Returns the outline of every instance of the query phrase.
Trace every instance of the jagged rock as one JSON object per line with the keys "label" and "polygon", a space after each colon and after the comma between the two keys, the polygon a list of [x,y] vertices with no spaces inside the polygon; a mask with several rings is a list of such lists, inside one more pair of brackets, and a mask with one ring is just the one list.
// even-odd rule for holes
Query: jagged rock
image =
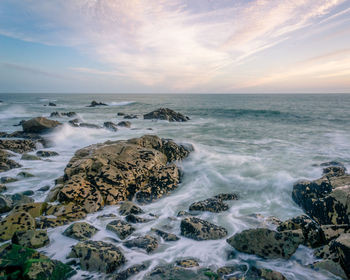
{"label": "jagged rock", "polygon": [[134,214],[130,214],[125,217],[125,218],[127,222],[134,223],[146,223],[151,221],[151,219],[148,219],[133,215]]}
{"label": "jagged rock", "polygon": [[239,197],[238,194],[234,193],[223,193],[219,194],[215,196],[214,197],[214,198],[219,199],[224,201],[229,200],[238,200]]}
{"label": "jagged rock", "polygon": [[200,266],[199,265],[199,264],[197,260],[192,258],[185,258],[187,259],[178,260],[176,261],[176,265],[180,267],[187,268],[191,268]]}
{"label": "jagged rock", "polygon": [[104,106],[109,106],[107,104],[100,102],[96,102],[95,100],[93,101],[92,101],[90,105],[86,106],[89,107]]}
{"label": "jagged rock", "polygon": [[25,212],[29,214],[34,218],[38,217],[42,215],[43,215],[47,208],[47,203],[45,202],[34,202],[30,203],[26,203],[18,205],[13,208],[13,212]]}
{"label": "jagged rock", "polygon": [[39,150],[41,151],[37,151],[36,154],[37,156],[42,157],[47,157],[58,156],[59,154],[57,152],[53,151],[47,151]]}
{"label": "jagged rock", "polygon": [[71,117],[75,117],[78,115],[74,112],[59,112],[55,111],[57,112],[52,112],[50,115],[50,117],[60,117],[65,116],[71,118]]}
{"label": "jagged rock", "polygon": [[254,254],[266,258],[284,258],[288,259],[292,256],[300,244],[304,242],[303,234],[301,230],[291,230],[279,232],[264,228],[253,229],[245,230],[230,237],[227,241],[230,245],[239,251],[250,254]]}
{"label": "jagged rock", "polygon": [[100,241],[84,241],[79,243],[73,247],[71,252],[68,257],[73,258],[79,258],[81,267],[83,270],[104,272],[105,273],[111,273],[115,271],[122,265],[126,262],[125,258],[123,254],[119,248],[112,244]]}
{"label": "jagged rock", "polygon": [[344,233],[350,233],[350,225],[322,225],[321,228],[323,237],[322,235],[322,237],[325,242],[325,243],[329,243],[331,240],[335,239]]}
{"label": "jagged rock", "polygon": [[212,198],[210,198],[205,200],[193,203],[189,206],[189,210],[192,211],[207,211],[216,213],[228,210],[229,208],[229,206],[222,201],[223,200]]}
{"label": "jagged rock", "polygon": [[4,140],[0,139],[0,149],[13,151],[13,152],[17,153],[21,153],[28,152],[32,151],[36,149],[36,143],[38,142],[31,140],[24,140],[20,139],[12,140],[14,139],[9,140],[9,139]]}
{"label": "jagged rock", "polygon": [[163,238],[163,240],[168,241],[176,241],[180,239],[179,237],[174,234],[170,233],[168,233],[164,231],[158,229],[152,228],[152,232],[153,231],[159,236]]}
{"label": "jagged rock", "polygon": [[149,253],[153,251],[158,247],[158,243],[157,239],[149,235],[144,235],[146,236],[139,237],[129,240],[125,241],[124,244],[126,247],[131,248],[135,247],[140,248],[146,250],[147,253]]}
{"label": "jagged rock", "polygon": [[139,117],[137,115],[129,114],[128,115],[124,115],[124,119],[136,119]]}
{"label": "jagged rock", "polygon": [[6,279],[20,279],[33,280],[44,279],[57,280],[69,278],[76,273],[71,267],[56,260],[52,260],[40,253],[32,249],[23,247],[15,244],[6,244],[0,247],[0,275],[6,275]]}
{"label": "jagged rock", "polygon": [[18,179],[11,177],[10,177],[4,176],[6,177],[1,177],[0,180],[1,183],[5,184],[14,182],[18,181]]}
{"label": "jagged rock", "polygon": [[5,151],[0,149],[0,172],[2,172],[10,170],[14,168],[18,168],[22,166],[21,165],[14,161],[10,159],[9,160],[10,155],[9,153]]}
{"label": "jagged rock", "polygon": [[330,251],[332,252],[336,252],[339,257],[339,262],[349,279],[350,277],[350,234],[346,233],[341,235],[330,243]]}
{"label": "jagged rock", "polygon": [[48,106],[57,106],[55,103],[51,102],[50,101]]}
{"label": "jagged rock", "polygon": [[122,121],[117,124],[117,125],[121,127],[131,128],[129,127],[131,127],[131,122],[127,121]]}
{"label": "jagged rock", "polygon": [[116,124],[112,122],[104,122],[103,127],[104,125],[104,129],[105,128],[112,131],[117,131],[118,129],[117,124]]}
{"label": "jagged rock", "polygon": [[133,226],[126,222],[119,220],[115,220],[106,225],[106,229],[112,231],[117,234],[118,237],[123,240],[124,239],[135,231],[135,229]]}
{"label": "jagged rock", "polygon": [[[64,186],[58,188],[58,193],[57,197],[60,202],[67,202],[71,201],[78,204],[82,204],[87,212],[93,212],[102,208],[104,204],[111,205],[117,204],[121,201],[130,200],[136,195],[136,199],[140,202],[151,202],[161,197],[176,188],[180,180],[180,173],[176,165],[169,162],[167,155],[163,153],[166,142],[155,136],[147,135],[140,138],[131,139],[127,141],[111,141],[101,144],[92,145],[77,151],[66,167],[62,185]],[[167,150],[167,154],[173,158],[181,159],[189,153],[184,147],[177,149],[182,152],[179,154],[174,150]]]}
{"label": "jagged rock", "polygon": [[12,243],[15,244],[20,245],[24,247],[36,249],[39,248],[46,246],[50,241],[46,230],[29,230],[25,231],[16,231],[12,237]]}
{"label": "jagged rock", "polygon": [[137,264],[139,265],[135,265],[128,268],[123,271],[118,273],[112,277],[112,280],[126,280],[131,277],[137,274],[141,271],[146,269],[148,267],[144,264]]}
{"label": "jagged rock", "polygon": [[124,201],[126,202],[123,202],[119,209],[120,216],[121,215],[126,215],[135,214],[135,215],[144,213],[142,209],[133,203],[129,201]]}
{"label": "jagged rock", "polygon": [[11,213],[6,217],[2,220],[0,222],[0,241],[5,241],[11,239],[13,235],[16,231],[23,231],[33,229],[35,229],[35,220],[28,213],[24,212],[14,212],[16,213]]}
{"label": "jagged rock", "polygon": [[41,160],[41,158],[37,156],[25,153],[25,154],[22,155],[21,160]]}
{"label": "jagged rock", "polygon": [[153,119],[166,120],[170,122],[178,121],[179,122],[184,122],[190,120],[190,118],[180,113],[174,111],[168,108],[160,108],[156,110],[144,115],[144,119]]}
{"label": "jagged rock", "polygon": [[0,195],[0,214],[8,212],[13,208],[13,203],[12,199],[8,196]]}
{"label": "jagged rock", "polygon": [[203,220],[193,217],[187,217],[181,221],[181,235],[182,235],[189,238],[200,241],[201,240],[213,240],[220,239],[226,236],[228,231],[224,228]]}
{"label": "jagged rock", "polygon": [[190,279],[203,280],[211,280],[218,279],[214,273],[211,270],[207,269],[199,269],[195,270],[191,269],[187,269],[182,267],[177,266],[173,264],[167,264],[169,265],[165,265],[159,266],[155,268],[147,275],[142,279],[147,280],[162,280],[167,279],[186,280]]}
{"label": "jagged rock", "polygon": [[84,222],[78,222],[69,226],[63,233],[63,235],[82,241],[90,239],[96,232],[97,234],[98,229],[88,223]]}
{"label": "jagged rock", "polygon": [[22,125],[23,131],[29,133],[41,133],[49,131],[58,126],[62,124],[61,123],[57,121],[46,119],[48,118],[41,117],[37,117],[35,118],[34,118],[24,122]]}

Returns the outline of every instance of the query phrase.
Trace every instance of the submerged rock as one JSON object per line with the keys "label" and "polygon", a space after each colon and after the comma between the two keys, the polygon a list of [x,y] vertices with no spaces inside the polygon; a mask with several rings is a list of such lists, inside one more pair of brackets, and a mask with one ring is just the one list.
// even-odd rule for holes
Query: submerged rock
{"label": "submerged rock", "polygon": [[238,200],[239,197],[238,194],[234,193],[220,193],[222,194],[215,195],[214,198],[219,199],[224,201],[229,200]]}
{"label": "submerged rock", "polygon": [[133,226],[126,222],[119,220],[115,220],[106,225],[106,229],[111,231],[117,234],[119,238],[123,240],[124,239],[128,236],[132,234],[135,230],[135,229]]}
{"label": "submerged rock", "polygon": [[43,247],[50,243],[50,241],[46,230],[28,230],[26,231],[16,231],[12,237],[12,243],[15,244],[20,245],[24,247],[31,248],[35,249]]}
{"label": "submerged rock", "polygon": [[124,119],[136,119],[139,117],[137,115],[129,114],[125,115],[124,114]]}
{"label": "submerged rock", "polygon": [[124,244],[126,247],[131,248],[135,247],[140,248],[146,250],[147,253],[149,253],[153,251],[158,247],[158,243],[157,239],[149,235],[144,235],[146,236],[139,237],[129,240],[125,241]]}
{"label": "submerged rock", "polygon": [[74,112],[59,112],[55,111],[57,112],[52,112],[50,115],[50,117],[60,117],[65,116],[71,118],[71,117],[75,117],[78,115]]}
{"label": "submerged rock", "polygon": [[37,117],[35,118],[34,118],[24,122],[22,125],[23,131],[29,133],[41,133],[49,131],[58,126],[62,124],[61,123],[57,121],[46,119],[48,118],[41,117]]}
{"label": "submerged rock", "polygon": [[17,177],[27,178],[36,177],[34,175],[28,172],[21,171],[23,172],[19,172],[17,175]]}
{"label": "submerged rock", "polygon": [[174,234],[170,233],[168,233],[164,231],[158,229],[152,228],[152,232],[153,230],[158,236],[162,237],[164,241],[176,241],[180,239],[179,237]]}
{"label": "submerged rock", "polygon": [[130,214],[125,217],[125,218],[127,222],[134,223],[146,223],[152,221],[151,219],[148,219],[133,215],[134,214]]}
{"label": "submerged rock", "polygon": [[210,198],[205,200],[193,203],[189,206],[189,210],[192,211],[207,211],[216,213],[228,210],[229,208],[229,206],[225,203],[222,200],[213,198]]}
{"label": "submerged rock", "polygon": [[117,124],[117,125],[121,127],[131,128],[129,127],[131,127],[131,122],[127,121],[122,121]]}
{"label": "submerged rock", "polygon": [[78,222],[69,226],[63,233],[65,236],[82,241],[90,239],[93,235],[97,233],[98,229],[88,223],[84,222]]}
{"label": "submerged rock", "polygon": [[115,271],[126,262],[125,258],[123,254],[120,249],[112,244],[100,241],[83,241],[85,242],[80,242],[72,248],[72,250],[68,257],[71,258],[79,258],[81,267],[83,270],[103,272],[106,273],[111,273]]}
{"label": "submerged rock", "polygon": [[37,151],[36,154],[37,156],[42,157],[47,157],[58,156],[59,154],[57,152],[53,151],[49,151],[39,150],[41,151]]}
{"label": "submerged rock", "polygon": [[116,124],[112,122],[104,122],[103,126],[107,129],[115,132],[118,130],[117,124]]}
{"label": "submerged rock", "polygon": [[160,108],[156,110],[144,115],[144,119],[153,119],[166,120],[170,122],[174,122],[175,121],[180,122],[184,122],[190,120],[190,118],[180,113],[174,111],[168,108]]}
{"label": "submerged rock", "polygon": [[90,105],[86,106],[89,107],[104,106],[109,106],[107,104],[100,102],[96,102],[95,100],[93,101],[92,101]]}
{"label": "submerged rock", "polygon": [[48,106],[57,106],[55,103],[51,102],[50,101]]}
{"label": "submerged rock", "polygon": [[228,231],[224,228],[211,223],[210,222],[193,217],[187,217],[181,221],[181,235],[182,235],[189,238],[200,241],[203,240],[213,240],[220,239],[226,236]]}
{"label": "submerged rock", "polygon": [[12,177],[4,176],[6,177],[2,177],[1,176],[0,181],[2,184],[6,184],[18,181],[18,179]]}
{"label": "submerged rock", "polygon": [[31,160],[29,161],[36,160],[41,160],[41,158],[37,156],[25,153],[25,154],[22,155],[21,160]]}

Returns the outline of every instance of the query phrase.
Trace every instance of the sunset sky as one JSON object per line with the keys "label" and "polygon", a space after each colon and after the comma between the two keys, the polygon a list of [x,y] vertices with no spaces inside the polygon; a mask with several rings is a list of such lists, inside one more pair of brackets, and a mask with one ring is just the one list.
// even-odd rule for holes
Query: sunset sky
{"label": "sunset sky", "polygon": [[0,0],[0,92],[57,92],[120,93],[337,93],[350,92],[350,1],[346,0],[177,0],[170,1],[150,0]]}

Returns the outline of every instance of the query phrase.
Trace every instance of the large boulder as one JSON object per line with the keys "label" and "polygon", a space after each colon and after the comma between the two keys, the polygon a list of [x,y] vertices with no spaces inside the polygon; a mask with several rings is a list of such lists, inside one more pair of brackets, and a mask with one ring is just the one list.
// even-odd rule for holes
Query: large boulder
{"label": "large boulder", "polygon": [[78,223],[74,223],[67,228],[63,233],[63,235],[82,241],[90,239],[93,235],[97,233],[98,229],[91,225],[91,224],[84,222],[76,222]]}
{"label": "large boulder", "polygon": [[185,217],[181,222],[180,229],[181,227],[181,235],[182,235],[189,238],[200,241],[203,240],[213,240],[220,239],[226,236],[228,231],[224,228],[220,226],[216,225],[204,220],[194,217]]}
{"label": "large boulder", "polygon": [[140,138],[131,139],[126,141],[109,141],[102,144],[92,145],[77,151],[66,167],[64,176],[58,191],[57,195],[59,202],[73,202],[83,206],[87,212],[94,212],[100,209],[105,205],[113,205],[122,201],[131,200],[135,195],[138,202],[149,203],[163,196],[176,188],[180,181],[180,172],[177,166],[170,161],[184,159],[189,154],[190,149],[184,146],[178,145],[170,140],[163,140],[156,136],[152,135],[146,135]]}
{"label": "large boulder", "polygon": [[260,256],[264,258],[285,258],[287,259],[291,257],[297,249],[299,245],[303,243],[304,241],[303,235],[301,230],[297,231],[286,231],[278,232],[265,228],[257,228],[255,229],[248,229],[236,234],[228,239],[227,238],[227,242],[233,247],[239,251],[250,254],[254,254]]}
{"label": "large boulder", "polygon": [[57,121],[46,119],[48,118],[41,117],[37,117],[35,118],[34,118],[24,122],[22,125],[23,131],[29,133],[41,133],[46,132],[60,125],[61,125],[61,123]]}
{"label": "large boulder", "polygon": [[106,273],[111,273],[115,271],[126,262],[125,258],[123,254],[119,248],[112,244],[100,241],[84,241],[79,243],[73,247],[71,252],[68,257],[71,258],[79,258],[81,267],[83,270],[103,272]]}
{"label": "large boulder", "polygon": [[153,119],[166,120],[172,122],[176,121],[179,122],[184,122],[189,120],[190,118],[180,113],[174,111],[168,108],[160,108],[156,110],[151,112],[144,115],[144,119]]}
{"label": "large boulder", "polygon": [[28,230],[35,229],[35,222],[34,218],[30,216],[31,215],[25,212],[21,211],[20,212],[10,213],[7,217],[0,221],[0,242],[3,241],[10,240],[15,232],[18,231],[24,231]]}
{"label": "large boulder", "polygon": [[32,151],[36,149],[36,145],[37,141],[30,140],[26,139],[27,140],[19,139],[6,139],[4,140],[0,139],[0,149],[13,151],[13,152],[17,153],[21,153],[28,152]]}
{"label": "large boulder", "polygon": [[345,174],[345,169],[342,167],[336,166],[334,167],[329,167],[324,170],[325,175],[321,178],[313,181],[299,181],[294,186],[292,196],[294,201],[303,208],[310,217],[319,223],[324,225],[328,225],[332,224],[337,225],[346,224],[350,224],[350,175]]}

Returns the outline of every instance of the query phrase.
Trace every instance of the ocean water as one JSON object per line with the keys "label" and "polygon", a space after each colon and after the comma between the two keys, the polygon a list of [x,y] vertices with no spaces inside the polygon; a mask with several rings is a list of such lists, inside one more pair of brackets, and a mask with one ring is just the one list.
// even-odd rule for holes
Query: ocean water
{"label": "ocean water", "polygon": [[[20,128],[12,126],[21,120],[39,116],[48,117],[52,111],[77,112],[80,118],[87,122],[101,125],[106,121],[118,122],[123,118],[116,116],[118,112],[142,115],[160,107],[168,107],[189,116],[191,120],[184,123],[175,123],[138,119],[131,120],[132,129],[122,128],[115,133],[104,129],[76,128],[65,125],[60,130],[49,135],[53,145],[50,149],[61,154],[50,161],[20,161],[20,154],[14,158],[24,166],[1,174],[1,176],[14,176],[21,170],[31,172],[35,177],[8,184],[8,194],[31,189],[35,191],[46,185],[53,187],[55,179],[63,175],[64,168],[76,150],[88,145],[109,140],[127,139],[152,133],[162,137],[174,139],[177,143],[191,143],[196,148],[189,158],[179,164],[184,172],[183,180],[176,191],[154,203],[141,207],[148,213],[159,215],[158,219],[145,224],[136,224],[135,236],[148,233],[152,227],[171,226],[170,232],[180,235],[180,219],[171,219],[181,210],[187,210],[190,204],[223,192],[237,192],[241,199],[229,202],[230,210],[218,214],[202,213],[199,217],[225,227],[230,236],[245,229],[259,226],[258,221],[250,215],[275,216],[283,220],[304,213],[291,199],[292,184],[299,179],[314,179],[321,176],[323,170],[314,164],[335,160],[343,162],[349,170],[350,164],[350,95],[145,95],[29,94],[0,94],[0,131],[12,132]],[[140,279],[155,266],[186,257],[198,257],[202,266],[216,268],[234,263],[254,264],[280,271],[289,279],[338,279],[329,273],[313,271],[305,266],[315,261],[311,249],[301,246],[290,260],[264,260],[253,255],[237,253],[235,259],[227,261],[227,253],[233,249],[224,240],[200,242],[184,238],[177,242],[161,242],[159,247],[153,254],[147,254],[140,250],[129,249],[118,243],[128,260],[124,268],[147,261],[150,268],[131,279]],[[51,244],[39,250],[50,257],[63,261],[77,241],[61,235],[67,226],[48,230]],[[107,206],[103,211],[89,215],[85,220],[101,230],[91,239],[112,242],[110,238],[117,238],[114,234],[105,230],[106,224],[112,220],[97,220],[98,215],[110,213],[118,214],[118,206]],[[81,271],[72,279],[81,279],[86,275],[102,279],[97,274]],[[110,105],[92,108],[85,107],[93,100],[104,102]],[[43,201],[48,193],[35,192],[34,200]],[[43,106],[50,102],[56,103],[57,107]],[[69,121],[67,117],[59,121]]]}

